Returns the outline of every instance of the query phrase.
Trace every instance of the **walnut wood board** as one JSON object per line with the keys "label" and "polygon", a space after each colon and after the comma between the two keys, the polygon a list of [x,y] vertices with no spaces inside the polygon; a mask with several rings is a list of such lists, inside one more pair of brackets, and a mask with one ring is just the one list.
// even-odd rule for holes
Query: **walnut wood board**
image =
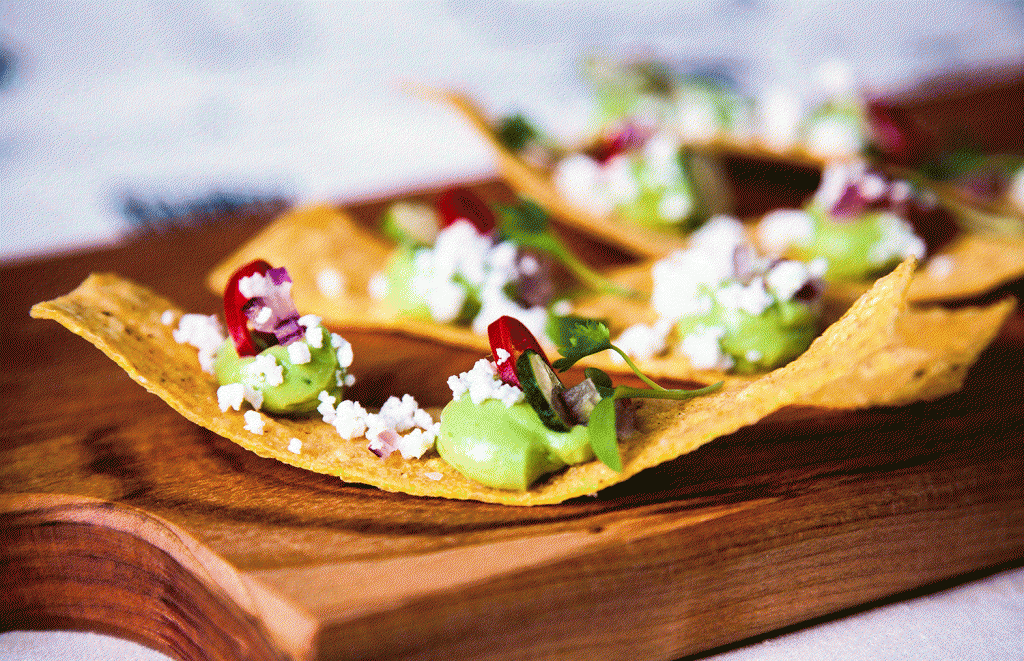
{"label": "walnut wood board", "polygon": [[[1015,315],[970,375],[964,392],[933,403],[847,414],[789,410],[589,498],[534,509],[412,497],[349,484],[256,456],[188,422],[131,380],[99,351],[54,323],[29,319],[30,304],[67,292],[94,270],[113,271],[152,287],[192,311],[216,313],[219,301],[202,287],[206,271],[259,229],[276,209],[238,215],[207,226],[136,238],[120,247],[3,266],[0,281],[6,307],[0,445],[0,628],[82,628],[117,633],[183,659],[673,659],[1024,560],[1024,406],[1024,318]],[[443,380],[479,357],[413,338],[347,333],[359,357],[372,362],[381,376],[359,381],[352,397],[379,403],[389,394],[413,393],[424,404],[442,405],[449,395]],[[379,213],[381,201],[350,207],[361,218]],[[499,195],[508,190],[490,181],[479,185]],[[1000,292],[1024,293],[1019,282]]]}

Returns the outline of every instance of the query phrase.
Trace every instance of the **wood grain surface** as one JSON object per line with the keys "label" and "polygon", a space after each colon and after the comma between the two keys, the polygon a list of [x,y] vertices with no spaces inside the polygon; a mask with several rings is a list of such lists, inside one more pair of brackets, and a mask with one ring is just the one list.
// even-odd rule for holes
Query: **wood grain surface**
{"label": "wood grain surface", "polygon": [[[1024,318],[1017,312],[969,376],[963,392],[932,403],[851,413],[788,410],[594,496],[554,506],[524,508],[411,497],[358,486],[258,457],[188,422],[131,380],[97,350],[55,323],[29,319],[30,304],[66,293],[94,270],[114,271],[151,287],[195,312],[216,313],[220,302],[202,287],[206,272],[281,209],[272,205],[202,226],[134,237],[118,247],[5,265],[0,272],[5,335],[0,390],[0,628],[85,628],[129,637],[181,659],[674,659],[706,652],[787,627],[1020,563],[1024,560]],[[372,361],[381,376],[359,381],[351,396],[372,404],[408,391],[428,405],[442,405],[449,395],[443,381],[479,357],[410,337],[347,333],[358,355]],[[379,201],[351,206],[355,214],[378,214]],[[1020,281],[994,294],[1024,295]],[[497,182],[480,182],[489,193],[508,194]]]}

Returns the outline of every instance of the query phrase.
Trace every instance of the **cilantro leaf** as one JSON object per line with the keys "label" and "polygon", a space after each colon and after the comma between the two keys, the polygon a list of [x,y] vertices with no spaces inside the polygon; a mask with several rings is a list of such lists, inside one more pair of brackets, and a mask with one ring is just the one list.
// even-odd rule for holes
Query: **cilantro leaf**
{"label": "cilantro leaf", "polygon": [[559,352],[563,357],[554,362],[552,366],[561,371],[565,371],[581,359],[598,352],[613,348],[610,339],[610,332],[607,325],[597,320],[577,317],[564,317],[564,324],[558,337],[552,339],[556,341]]}

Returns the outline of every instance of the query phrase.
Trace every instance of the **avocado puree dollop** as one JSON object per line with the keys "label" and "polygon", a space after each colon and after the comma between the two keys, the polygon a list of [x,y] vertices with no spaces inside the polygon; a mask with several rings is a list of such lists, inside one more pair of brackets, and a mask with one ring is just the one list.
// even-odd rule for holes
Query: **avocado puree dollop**
{"label": "avocado puree dollop", "polygon": [[903,219],[890,212],[878,211],[864,213],[855,218],[836,220],[820,209],[812,207],[808,211],[812,220],[813,230],[809,242],[792,245],[791,253],[796,257],[805,260],[824,258],[828,264],[825,277],[829,281],[860,281],[889,272],[904,258],[908,251],[903,249],[903,245],[914,240],[913,231]]}
{"label": "avocado puree dollop", "polygon": [[738,307],[724,305],[715,293],[722,290],[705,287],[712,302],[709,309],[702,314],[686,315],[676,322],[676,332],[680,338],[692,337],[702,332],[717,335],[718,349],[732,361],[731,370],[740,373],[752,373],[770,370],[788,363],[806,350],[818,333],[817,316],[812,306],[798,300],[780,300],[776,298],[758,314]]}
{"label": "avocado puree dollop", "polygon": [[270,413],[290,415],[305,414],[316,410],[319,403],[318,394],[323,391],[340,398],[342,389],[338,382],[339,361],[336,351],[332,345],[330,333],[321,326],[322,339],[320,348],[309,345],[305,339],[296,340],[309,346],[310,360],[300,364],[292,363],[288,346],[274,345],[262,351],[258,356],[271,356],[282,369],[283,381],[275,386],[256,367],[257,356],[239,357],[232,340],[228,338],[218,349],[214,366],[215,374],[220,385],[239,383],[263,394],[262,410]]}
{"label": "avocado puree dollop", "polygon": [[442,412],[440,432],[436,441],[436,448],[442,458],[469,479],[494,488],[514,490],[525,490],[542,476],[570,465],[594,459],[587,426],[577,425],[567,432],[559,432],[546,428],[530,404],[520,402],[508,406],[498,399],[486,399],[478,404],[473,402],[469,394],[463,394],[446,405]]}

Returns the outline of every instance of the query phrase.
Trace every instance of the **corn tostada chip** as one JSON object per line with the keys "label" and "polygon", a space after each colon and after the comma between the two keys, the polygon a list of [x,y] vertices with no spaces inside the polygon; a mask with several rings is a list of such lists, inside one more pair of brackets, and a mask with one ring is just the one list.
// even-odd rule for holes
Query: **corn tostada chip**
{"label": "corn tostada chip", "polygon": [[367,450],[365,439],[345,440],[320,419],[264,416],[261,434],[250,430],[241,411],[220,409],[217,399],[217,381],[201,368],[194,348],[176,341],[167,319],[183,314],[171,302],[141,286],[109,274],[94,274],[70,294],[33,306],[32,317],[53,319],[93,343],[138,382],[188,419],[264,457],[353,482],[410,494],[520,505],[554,503],[596,492],[648,468],[683,455],[714,439],[754,423],[785,406],[807,400],[830,383],[853,373],[861,363],[886,347],[901,309],[912,266],[909,262],[881,280],[818,338],[804,354],[784,367],[748,382],[731,382],[710,395],[683,402],[640,400],[637,411],[638,432],[621,443],[623,469],[617,472],[596,460],[568,467],[522,492],[494,489],[466,479],[435,454],[408,460],[394,454],[383,460]]}
{"label": "corn tostada chip", "polygon": [[[494,122],[466,95],[452,91],[419,88],[420,93],[450,105],[465,117],[493,149],[502,178],[522,195],[534,200],[552,214],[552,220],[643,258],[660,258],[686,246],[688,237],[678,232],[669,232],[627,222],[612,215],[598,215],[568,200],[554,184],[550,170],[532,164],[506,147],[497,135]],[[963,231],[924,260],[907,296],[911,302],[932,302],[956,300],[976,296],[1024,276],[1024,239],[1019,233]],[[1006,216],[991,210],[963,204],[953,205],[953,198],[948,190],[938,187],[939,199],[950,205],[959,217],[972,214],[978,218],[965,224],[972,227],[1003,226]],[[848,304],[871,286],[869,281],[830,283],[827,295]],[[739,151],[733,145],[728,151],[755,156],[772,155],[753,146]],[[797,161],[802,165],[812,162],[805,159]]]}
{"label": "corn tostada chip", "polygon": [[[259,256],[286,267],[294,280],[292,292],[298,308],[319,315],[329,324],[344,329],[373,329],[421,337],[485,353],[489,348],[487,337],[464,326],[437,323],[401,316],[367,294],[368,283],[381,266],[393,245],[379,233],[361,225],[338,208],[320,206],[288,212],[215,269],[208,277],[209,288],[220,293],[233,270]],[[886,349],[901,359],[877,359],[873,364],[877,372],[859,371],[863,385],[828,388],[817,394],[814,404],[839,408],[857,408],[938,397],[958,390],[965,372],[990,341],[1014,306],[1005,303],[980,309],[974,314],[941,309],[925,310],[911,307],[900,314],[899,327],[916,329],[895,336]],[[649,304],[613,295],[589,295],[573,301],[575,315],[605,320],[615,338],[632,324],[654,322],[654,314]],[[709,384],[721,381],[746,383],[757,377],[725,374],[720,370],[694,369],[684,355],[672,353],[638,360],[641,369],[653,378]],[[610,278],[628,288],[649,294],[652,288],[650,262],[618,268]],[[629,374],[629,367],[606,354],[585,358],[580,365],[598,367],[612,374]],[[941,365],[958,365],[956,379]],[[343,280],[345,286],[322,287],[324,280],[336,285]],[[875,387],[887,381],[895,384],[890,388]]]}

